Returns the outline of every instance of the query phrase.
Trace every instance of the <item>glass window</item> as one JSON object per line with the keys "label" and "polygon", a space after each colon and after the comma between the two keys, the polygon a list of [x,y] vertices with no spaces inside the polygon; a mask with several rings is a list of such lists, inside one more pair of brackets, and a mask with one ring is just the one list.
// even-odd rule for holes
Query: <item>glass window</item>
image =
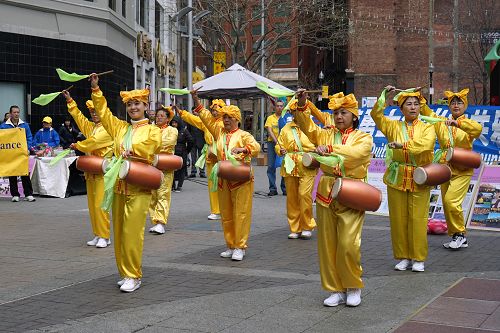
{"label": "glass window", "polygon": [[126,0],[122,0],[122,5],[121,7],[122,11],[122,15],[125,19],[126,17],[126,9],[127,3],[126,5]]}
{"label": "glass window", "polygon": [[108,0],[108,7],[113,10],[116,11],[116,0]]}
{"label": "glass window", "polygon": [[279,48],[290,48],[291,46],[291,42],[290,40],[280,39],[279,41],[278,39],[277,46]]}
{"label": "glass window", "polygon": [[287,4],[281,3],[276,7],[275,14],[276,17],[288,17],[290,14],[290,8]]}
{"label": "glass window", "polygon": [[148,4],[149,2],[146,0],[136,0],[136,22],[145,28],[148,26],[148,15],[149,11]]}
{"label": "glass window", "polygon": [[275,64],[278,65],[286,65],[291,64],[291,54],[289,53],[285,53],[287,54],[278,54],[274,56],[275,58]]}

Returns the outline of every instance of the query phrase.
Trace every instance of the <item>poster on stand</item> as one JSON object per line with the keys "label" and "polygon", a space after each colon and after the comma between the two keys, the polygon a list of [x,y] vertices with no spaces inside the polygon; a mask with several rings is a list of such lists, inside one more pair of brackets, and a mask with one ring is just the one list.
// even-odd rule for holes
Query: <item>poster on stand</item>
{"label": "poster on stand", "polygon": [[384,159],[379,159],[374,158],[371,161],[368,171],[368,183],[373,186],[380,190],[382,194],[382,202],[380,208],[375,212],[367,212],[365,213],[384,216],[389,216],[388,202],[387,197],[387,187],[383,181],[383,176],[386,169],[385,163]]}
{"label": "poster on stand", "polygon": [[467,228],[474,229],[500,231],[500,166],[498,165],[485,166],[479,181],[479,185],[477,190],[477,194],[473,203],[473,207],[468,221]]}

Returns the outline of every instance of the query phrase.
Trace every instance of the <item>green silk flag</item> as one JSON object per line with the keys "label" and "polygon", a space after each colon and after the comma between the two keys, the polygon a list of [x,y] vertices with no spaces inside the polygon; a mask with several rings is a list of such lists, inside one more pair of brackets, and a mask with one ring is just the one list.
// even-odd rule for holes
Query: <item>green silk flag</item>
{"label": "green silk flag", "polygon": [[75,82],[89,77],[89,75],[81,75],[74,73],[68,73],[63,70],[59,68],[56,68],[56,72],[58,73],[60,79],[64,81],[73,82]]}
{"label": "green silk flag", "polygon": [[32,100],[32,102],[39,105],[44,106],[48,104],[58,96],[62,93],[60,92],[53,92],[55,93],[43,94],[42,94],[38,97]]}
{"label": "green silk flag", "polygon": [[182,89],[164,88],[160,88],[161,91],[166,92],[173,95],[186,95],[190,93],[190,91],[186,89]]}
{"label": "green silk flag", "polygon": [[269,95],[276,98],[285,97],[291,96],[295,94],[295,93],[296,92],[283,89],[269,87],[265,82],[259,81],[260,82],[256,82],[256,87],[264,92]]}
{"label": "green silk flag", "polygon": [[419,119],[424,121],[430,124],[435,124],[439,122],[443,122],[447,120],[447,119],[436,118],[427,116],[419,115]]}

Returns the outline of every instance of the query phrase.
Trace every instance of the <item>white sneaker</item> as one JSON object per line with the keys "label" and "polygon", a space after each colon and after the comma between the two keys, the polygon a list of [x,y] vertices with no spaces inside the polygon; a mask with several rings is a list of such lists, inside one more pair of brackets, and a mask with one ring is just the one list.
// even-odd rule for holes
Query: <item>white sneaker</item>
{"label": "white sneaker", "polygon": [[288,235],[288,239],[298,239],[299,235],[298,233],[291,233]]}
{"label": "white sneaker", "polygon": [[459,233],[455,233],[457,234],[454,234],[450,243],[448,243],[448,248],[455,250],[457,250],[463,247],[465,248],[468,247],[467,239],[466,238],[463,234]]}
{"label": "white sneaker", "polygon": [[132,292],[136,290],[140,287],[141,283],[141,281],[140,279],[128,278],[123,279],[125,280],[121,287],[120,288],[121,291],[126,292]]}
{"label": "white sneaker", "polygon": [[103,238],[99,238],[95,246],[98,248],[106,248],[108,246],[108,242],[107,240]]}
{"label": "white sneaker", "polygon": [[11,201],[14,202],[19,202],[19,198],[20,200],[19,196],[16,196],[12,197]]}
{"label": "white sneaker", "polygon": [[403,271],[407,270],[411,262],[409,259],[403,259],[396,265],[395,266],[395,270]]}
{"label": "white sneaker", "polygon": [[208,220],[220,220],[221,217],[220,214],[212,214],[208,215]]}
{"label": "white sneaker", "polygon": [[337,292],[333,293],[329,296],[329,297],[325,299],[323,303],[325,306],[334,307],[340,304],[344,304],[346,302],[345,299],[345,293]]}
{"label": "white sneaker", "polygon": [[33,202],[37,200],[31,195],[29,196],[28,196],[24,199],[29,202]]}
{"label": "white sneaker", "polygon": [[361,289],[353,288],[352,290],[351,288],[347,290],[347,296],[346,305],[349,306],[354,307],[358,306],[361,302]]}
{"label": "white sneaker", "polygon": [[424,272],[424,262],[422,261],[415,261],[412,266],[412,271],[417,272]]}
{"label": "white sneaker", "polygon": [[239,261],[243,260],[243,259],[245,255],[245,250],[241,249],[234,249],[231,259],[235,261]]}
{"label": "white sneaker", "polygon": [[165,233],[165,229],[163,224],[159,223],[157,224],[151,228],[150,229],[149,231],[156,234],[163,234]]}
{"label": "white sneaker", "polygon": [[232,249],[228,249],[225,251],[220,253],[220,256],[224,258],[231,258],[233,254],[233,250]]}
{"label": "white sneaker", "polygon": [[127,278],[124,278],[120,280],[117,282],[117,284],[120,288],[124,283],[125,283],[126,279]]}
{"label": "white sneaker", "polygon": [[301,236],[300,234],[300,238],[305,239],[310,239],[312,236],[312,232],[310,231],[305,230],[307,231],[302,231]]}
{"label": "white sneaker", "polygon": [[87,244],[89,246],[96,246],[97,242],[98,244],[99,237],[95,236],[92,240],[88,241]]}
{"label": "white sneaker", "polygon": [[109,239],[107,239],[107,245],[110,245],[111,244],[111,240]]}

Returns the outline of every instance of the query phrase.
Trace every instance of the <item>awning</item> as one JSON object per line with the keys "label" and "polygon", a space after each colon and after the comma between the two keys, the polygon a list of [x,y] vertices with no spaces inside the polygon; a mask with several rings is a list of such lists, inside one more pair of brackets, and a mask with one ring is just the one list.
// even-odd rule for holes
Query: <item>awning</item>
{"label": "awning", "polygon": [[[488,53],[484,59],[485,63],[486,63],[486,67],[488,70],[488,72],[492,71],[495,66],[496,62],[496,61],[500,59],[500,40],[493,45],[493,46]],[[493,66],[491,66],[492,61],[493,62]]]}

